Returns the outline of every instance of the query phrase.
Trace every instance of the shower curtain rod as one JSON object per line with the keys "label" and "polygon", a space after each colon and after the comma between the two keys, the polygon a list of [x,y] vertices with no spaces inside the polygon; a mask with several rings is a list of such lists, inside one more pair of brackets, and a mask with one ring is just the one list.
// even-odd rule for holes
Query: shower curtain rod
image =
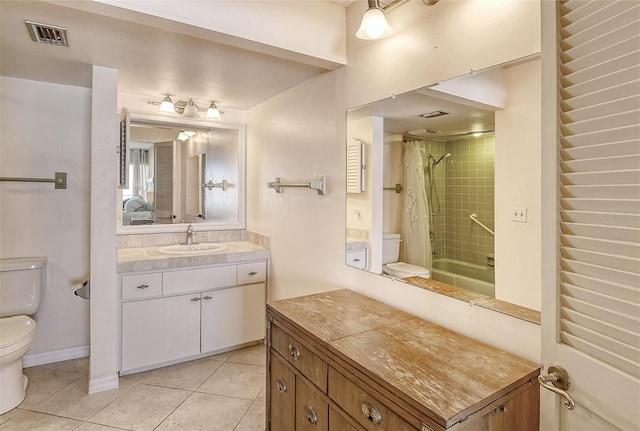
{"label": "shower curtain rod", "polygon": [[471,136],[475,133],[479,133],[486,134],[493,133],[495,132],[494,128],[489,130],[475,131],[471,131],[462,133],[445,135],[423,136],[413,135],[406,133],[403,134],[403,141],[410,140],[425,140],[451,138],[455,138],[462,137]]}

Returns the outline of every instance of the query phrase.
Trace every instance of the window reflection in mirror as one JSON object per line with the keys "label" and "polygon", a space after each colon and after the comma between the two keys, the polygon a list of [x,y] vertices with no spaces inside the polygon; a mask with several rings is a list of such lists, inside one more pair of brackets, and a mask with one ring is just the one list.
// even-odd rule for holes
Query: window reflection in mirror
{"label": "window reflection in mirror", "polygon": [[130,130],[129,177],[128,188],[122,190],[122,227],[132,227],[170,225],[178,223],[207,223],[208,228],[244,228],[244,126],[200,124],[194,120],[185,125],[159,120],[149,120],[146,116],[142,119],[132,117]]}

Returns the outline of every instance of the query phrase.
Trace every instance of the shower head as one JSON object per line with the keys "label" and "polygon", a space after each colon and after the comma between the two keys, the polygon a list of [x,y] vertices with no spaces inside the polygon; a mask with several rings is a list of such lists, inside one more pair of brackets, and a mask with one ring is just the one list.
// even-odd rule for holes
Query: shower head
{"label": "shower head", "polygon": [[449,153],[445,153],[447,154],[444,154],[439,158],[436,160],[432,157],[434,156],[429,155],[431,159],[433,159],[434,160],[433,165],[433,167],[437,166],[442,160],[451,156],[451,154]]}

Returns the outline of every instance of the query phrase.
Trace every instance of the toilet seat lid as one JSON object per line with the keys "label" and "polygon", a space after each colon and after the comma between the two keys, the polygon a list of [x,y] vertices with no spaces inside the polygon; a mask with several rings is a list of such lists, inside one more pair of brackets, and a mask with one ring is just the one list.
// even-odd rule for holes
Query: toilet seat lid
{"label": "toilet seat lid", "polygon": [[407,273],[415,275],[421,275],[430,274],[430,272],[427,268],[402,262],[398,262],[392,263],[387,264],[387,267],[395,271]]}
{"label": "toilet seat lid", "polygon": [[19,315],[0,319],[0,347],[6,347],[19,342],[30,336],[35,331],[36,323],[33,319],[25,315]]}

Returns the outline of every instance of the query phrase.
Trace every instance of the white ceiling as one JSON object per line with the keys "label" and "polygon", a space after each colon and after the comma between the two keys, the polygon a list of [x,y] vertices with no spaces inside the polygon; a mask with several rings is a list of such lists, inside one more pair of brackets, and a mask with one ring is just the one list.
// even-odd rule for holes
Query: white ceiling
{"label": "white ceiling", "polygon": [[[229,46],[190,36],[40,1],[14,1],[0,0],[0,74],[4,76],[87,87],[91,87],[91,64],[119,69],[119,91],[160,97],[165,93],[182,99],[191,97],[203,101],[214,100],[222,107],[245,110],[327,70],[307,64]],[[32,42],[24,23],[25,19],[69,28],[70,48]]]}

